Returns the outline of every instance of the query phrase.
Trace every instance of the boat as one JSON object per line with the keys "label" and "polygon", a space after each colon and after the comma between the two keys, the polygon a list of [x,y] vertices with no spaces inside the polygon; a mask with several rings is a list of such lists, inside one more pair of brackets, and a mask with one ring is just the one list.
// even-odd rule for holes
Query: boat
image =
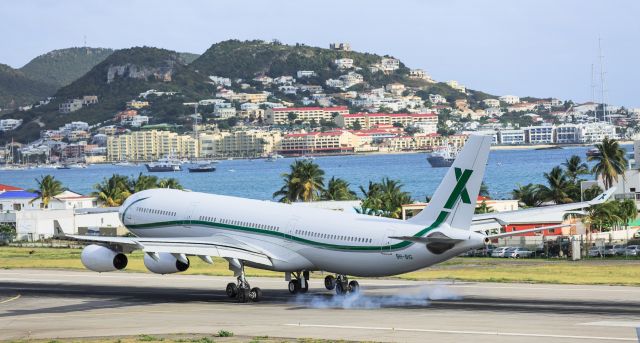
{"label": "boat", "polygon": [[67,169],[71,169],[71,167],[69,165],[66,164],[62,165],[56,166],[56,169],[64,170]]}
{"label": "boat", "polygon": [[145,164],[147,171],[152,172],[168,172],[181,171],[182,169],[180,161],[169,157],[165,157],[157,160],[156,162],[152,163]]}
{"label": "boat", "polygon": [[126,162],[121,162],[113,163],[114,166],[127,167],[133,167],[136,165],[130,162],[124,161]]}
{"label": "boat", "polygon": [[279,159],[282,158],[283,158],[283,156],[278,154],[271,154],[264,160],[267,162],[274,162]]}
{"label": "boat", "polygon": [[453,163],[458,153],[454,152],[448,145],[439,148],[430,154],[427,158],[428,163],[434,168],[439,168],[450,167]]}
{"label": "boat", "polygon": [[600,156],[600,150],[596,148],[591,148],[587,150],[586,155],[587,157],[591,157]]}
{"label": "boat", "polygon": [[535,148],[535,150],[553,150],[562,149],[562,147],[555,145],[551,145],[553,146],[548,146]]}
{"label": "boat", "polygon": [[198,173],[209,172],[213,172],[217,169],[216,168],[213,164],[199,164],[188,168],[189,173]]}

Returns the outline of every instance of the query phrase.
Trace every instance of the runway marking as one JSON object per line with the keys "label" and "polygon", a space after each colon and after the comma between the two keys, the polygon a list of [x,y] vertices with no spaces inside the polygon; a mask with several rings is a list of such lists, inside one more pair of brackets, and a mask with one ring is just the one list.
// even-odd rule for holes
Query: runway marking
{"label": "runway marking", "polygon": [[594,322],[580,323],[576,325],[593,326],[597,326],[618,327],[627,327],[640,328],[640,322],[636,321],[598,321]]}
{"label": "runway marking", "polygon": [[585,336],[575,335],[540,334],[530,333],[503,332],[460,330],[419,329],[409,328],[383,327],[348,326],[334,325],[311,324],[283,324],[284,326],[297,327],[331,328],[338,329],[372,330],[385,331],[418,332],[433,333],[456,334],[483,335],[499,336],[522,337],[552,338],[565,339],[597,340],[620,341],[630,341],[637,342],[636,338],[614,337]]}
{"label": "runway marking", "polygon": [[2,301],[0,301],[0,305],[1,304],[7,303],[18,299],[22,296],[19,294],[18,295],[8,299],[6,299]]}

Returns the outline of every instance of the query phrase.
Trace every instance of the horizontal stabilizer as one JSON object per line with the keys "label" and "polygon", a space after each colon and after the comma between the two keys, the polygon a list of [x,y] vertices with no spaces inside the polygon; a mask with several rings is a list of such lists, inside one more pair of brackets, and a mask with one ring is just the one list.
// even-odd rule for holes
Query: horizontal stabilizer
{"label": "horizontal stabilizer", "polygon": [[455,244],[459,242],[464,241],[463,239],[458,239],[440,236],[441,237],[425,237],[403,236],[394,236],[388,238],[395,239],[405,241],[410,241],[416,243],[428,244],[431,243],[450,243]]}

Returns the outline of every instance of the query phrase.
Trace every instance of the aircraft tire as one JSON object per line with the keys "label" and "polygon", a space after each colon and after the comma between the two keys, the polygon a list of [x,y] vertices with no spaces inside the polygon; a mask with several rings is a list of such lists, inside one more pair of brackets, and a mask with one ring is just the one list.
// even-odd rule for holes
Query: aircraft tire
{"label": "aircraft tire", "polygon": [[353,293],[357,293],[360,291],[360,287],[358,282],[355,280],[353,280],[349,282],[349,291]]}
{"label": "aircraft tire", "polygon": [[238,292],[238,288],[236,284],[234,283],[228,283],[226,289],[226,294],[227,294],[229,298],[234,298],[237,296]]}
{"label": "aircraft tire", "polygon": [[291,294],[297,294],[300,289],[299,283],[295,280],[291,280],[288,285],[288,289]]}
{"label": "aircraft tire", "polygon": [[241,303],[245,303],[249,301],[250,299],[249,294],[249,290],[247,289],[241,288],[243,289],[238,289],[237,300]]}
{"label": "aircraft tire", "polygon": [[335,289],[336,295],[343,295],[347,292],[346,291],[343,287],[342,283],[341,282],[337,282],[335,286]]}
{"label": "aircraft tire", "polygon": [[262,298],[262,292],[260,288],[256,287],[255,287],[251,289],[249,293],[249,298],[254,302],[259,302]]}
{"label": "aircraft tire", "polygon": [[335,278],[333,275],[329,275],[325,277],[324,282],[325,288],[328,290],[332,290],[335,288],[336,284]]}

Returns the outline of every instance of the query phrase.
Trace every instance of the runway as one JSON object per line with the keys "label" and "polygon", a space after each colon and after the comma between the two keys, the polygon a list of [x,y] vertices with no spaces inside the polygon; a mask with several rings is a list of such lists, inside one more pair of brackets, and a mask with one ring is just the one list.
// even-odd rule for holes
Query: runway
{"label": "runway", "polygon": [[53,270],[0,270],[0,339],[56,338],[185,333],[214,333],[222,329],[244,336],[264,336],[290,338],[316,338],[396,342],[462,342],[505,342],[638,341],[635,328],[640,327],[640,287],[526,284],[424,282],[395,280],[359,279],[363,291],[361,295],[337,298],[323,288],[322,275],[313,274],[309,294],[293,296],[287,292],[285,280],[270,278],[250,278],[250,283],[263,289],[265,300],[259,303],[239,304],[227,298],[223,288],[232,278],[186,275],[162,275],[116,272],[99,274],[91,272]]}

